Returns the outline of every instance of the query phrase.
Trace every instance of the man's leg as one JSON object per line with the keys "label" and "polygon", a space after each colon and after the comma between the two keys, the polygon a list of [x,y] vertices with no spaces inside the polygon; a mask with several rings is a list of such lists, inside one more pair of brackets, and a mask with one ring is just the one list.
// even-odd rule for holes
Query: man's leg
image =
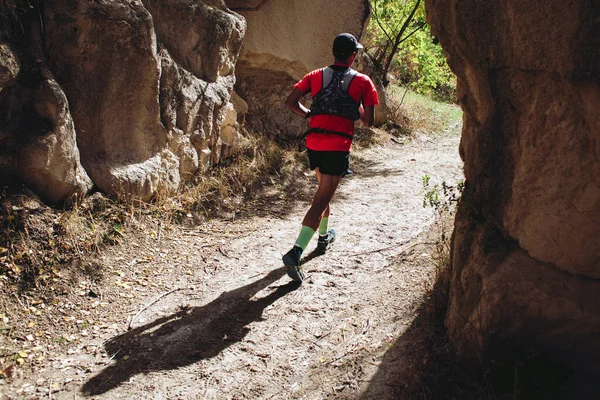
{"label": "man's leg", "polygon": [[[329,244],[334,243],[336,235],[334,229],[330,229],[328,224],[331,211],[331,201],[330,201],[322,215],[318,228],[318,241],[316,251],[321,253],[325,252]],[[321,173],[317,168],[316,174],[319,183],[321,179]]]}
{"label": "man's leg", "polygon": [[304,218],[302,225],[309,227],[316,231],[318,227],[322,217],[329,217],[330,213],[330,202],[341,180],[341,176],[337,176],[321,174],[318,169],[316,171],[319,184],[311,206]]}
{"label": "man's leg", "polygon": [[311,205],[304,218],[302,224],[302,228],[295,245],[283,258],[284,263],[288,268],[288,274],[295,280],[301,281],[304,277],[301,269],[289,269],[299,267],[300,258],[302,253],[307,246],[318,227],[321,221],[322,216],[326,215],[329,216],[329,204],[341,180],[341,176],[337,176],[322,174],[316,169],[319,184]]}

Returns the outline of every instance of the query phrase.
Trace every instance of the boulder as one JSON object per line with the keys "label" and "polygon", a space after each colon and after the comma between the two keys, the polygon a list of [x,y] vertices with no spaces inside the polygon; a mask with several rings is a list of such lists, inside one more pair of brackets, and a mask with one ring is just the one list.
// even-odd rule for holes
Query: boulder
{"label": "boulder", "polygon": [[[4,42],[0,47],[0,121],[4,122],[0,128],[0,180],[4,183],[15,183],[24,184],[48,204],[54,204],[67,200],[81,199],[92,187],[92,182],[81,165],[73,121],[70,114],[67,98],[56,81],[41,75],[49,75],[45,72],[40,73],[27,68],[22,79],[18,79],[21,69],[21,62]],[[44,65],[40,63],[39,69],[44,70]]]}
{"label": "boulder", "polygon": [[200,1],[164,0],[160,1],[150,0],[143,0],[144,4],[152,16],[157,34],[161,42],[169,51],[174,60],[185,69],[201,80],[215,82],[218,77],[233,75],[239,52],[241,48],[246,31],[246,22],[244,18],[226,8],[224,3],[220,1]]}
{"label": "boulder", "polygon": [[13,52],[8,44],[0,41],[0,91],[5,87],[13,83],[21,69],[20,63],[15,53]]}
{"label": "boulder", "polygon": [[54,204],[64,200],[72,200],[81,199],[92,188],[93,184],[90,178],[80,163],[80,155],[77,145],[75,128],[69,109],[67,98],[56,81],[52,80],[45,80],[40,85],[34,98],[34,107],[40,119],[48,121],[48,130],[42,130],[42,136],[37,136],[37,132],[31,132],[33,140],[23,146],[19,151],[17,176],[37,193],[46,204]]}
{"label": "boulder", "polygon": [[427,0],[428,19],[445,52],[450,66],[457,75],[457,96],[464,112],[460,153],[465,163],[466,191],[460,204],[455,226],[451,275],[450,302],[446,322],[453,343],[462,356],[473,351],[478,358],[499,343],[514,343],[563,360],[573,367],[600,365],[600,308],[597,294],[600,290],[600,115],[600,39],[594,29],[597,12],[589,0],[566,2],[554,0],[543,5],[515,1]]}
{"label": "boulder", "polygon": [[44,8],[44,25],[45,41],[50,67],[68,97],[77,132],[77,140],[81,154],[82,163],[96,185],[102,190],[112,194],[130,193],[146,201],[151,197],[159,180],[170,190],[176,189],[179,182],[161,174],[160,159],[166,146],[167,132],[160,122],[159,91],[160,66],[157,54],[156,39],[151,16],[139,0],[119,1],[58,0],[48,3]]}
{"label": "boulder", "polygon": [[44,35],[50,68],[68,96],[77,132],[77,139],[83,164],[97,186],[108,193],[133,195],[147,201],[159,191],[175,192],[183,179],[198,171],[200,155],[207,149],[211,150],[210,166],[219,161],[221,143],[219,131],[235,80],[234,67],[245,32],[245,19],[228,10],[221,1],[201,1],[174,0],[162,2],[133,0],[75,1],[57,0],[44,7]]}

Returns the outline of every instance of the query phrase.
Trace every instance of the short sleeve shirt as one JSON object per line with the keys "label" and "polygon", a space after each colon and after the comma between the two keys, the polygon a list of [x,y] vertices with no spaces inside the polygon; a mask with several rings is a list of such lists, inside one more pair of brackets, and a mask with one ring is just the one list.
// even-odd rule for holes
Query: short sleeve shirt
{"label": "short sleeve shirt", "polygon": [[[364,106],[373,106],[379,103],[376,89],[370,78],[366,74],[357,73],[348,88],[348,94],[356,101],[360,103]],[[350,151],[352,141],[345,137],[333,134],[310,133],[307,137],[305,146],[309,149],[319,151]],[[354,129],[354,121],[346,118],[334,115],[316,115],[310,118],[310,127],[345,133],[352,136]],[[313,98],[322,88],[322,68],[311,72],[306,75],[297,83],[293,86],[306,94],[310,93]]]}

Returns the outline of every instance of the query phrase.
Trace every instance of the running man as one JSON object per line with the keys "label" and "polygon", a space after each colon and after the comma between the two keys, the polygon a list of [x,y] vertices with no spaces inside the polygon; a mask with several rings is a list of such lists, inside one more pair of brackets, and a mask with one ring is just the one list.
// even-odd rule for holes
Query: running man
{"label": "running man", "polygon": [[[377,91],[369,77],[356,71],[351,68],[359,50],[363,47],[354,36],[348,33],[342,33],[335,38],[333,45],[334,64],[328,67],[315,70],[307,74],[297,83],[285,103],[286,107],[297,115],[310,119],[310,127],[306,136],[306,144],[311,170],[315,170],[318,183],[318,187],[311,205],[303,220],[300,233],[293,248],[282,258],[288,274],[294,281],[303,282],[304,276],[300,261],[302,255],[317,229],[319,233],[317,251],[324,252],[335,239],[335,231],[328,228],[330,212],[330,203],[342,177],[349,170],[349,157],[354,129],[354,122],[360,119],[365,126],[372,126],[374,119],[374,108],[378,103]],[[300,103],[300,99],[310,92],[313,100],[310,110]]]}

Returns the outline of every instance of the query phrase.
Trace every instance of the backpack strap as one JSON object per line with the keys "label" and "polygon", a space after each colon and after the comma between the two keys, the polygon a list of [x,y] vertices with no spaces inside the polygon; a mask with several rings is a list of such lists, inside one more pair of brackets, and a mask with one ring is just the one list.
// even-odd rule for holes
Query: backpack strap
{"label": "backpack strap", "polygon": [[321,90],[327,87],[330,83],[333,77],[333,75],[335,71],[330,67],[326,67],[322,69],[322,83]]}
{"label": "backpack strap", "polygon": [[347,92],[350,85],[353,80],[356,76],[358,72],[350,68],[345,72],[344,73],[344,78],[343,76],[342,86],[341,86],[344,91]]}
{"label": "backpack strap", "polygon": [[[341,87],[343,91],[347,92],[349,86],[354,78],[357,74],[357,71],[353,70],[351,67],[342,72],[343,74],[341,82]],[[331,83],[334,73],[342,71],[337,71],[330,67],[326,67],[322,69],[322,84],[321,89],[326,88]]]}

